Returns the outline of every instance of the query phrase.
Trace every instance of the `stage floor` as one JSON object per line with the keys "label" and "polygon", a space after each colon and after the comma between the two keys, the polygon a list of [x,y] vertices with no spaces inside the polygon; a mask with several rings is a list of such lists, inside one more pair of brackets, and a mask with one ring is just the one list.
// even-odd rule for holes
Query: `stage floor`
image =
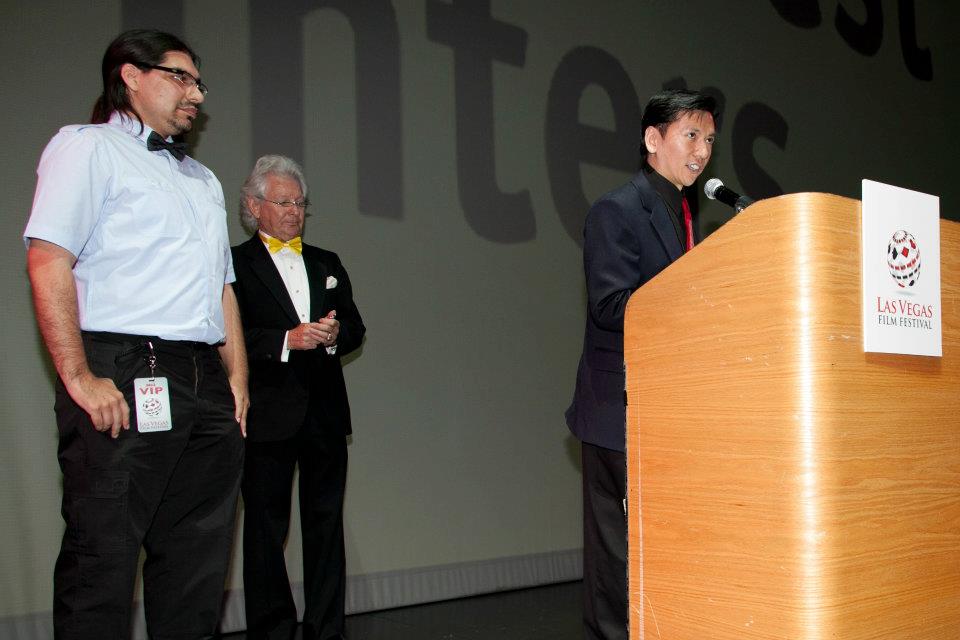
{"label": "stage floor", "polygon": [[[583,636],[582,625],[581,582],[574,582],[492,594],[349,616],[345,619],[348,640],[580,640]],[[245,640],[243,632],[223,636],[224,640]],[[299,630],[295,639],[300,639]]]}

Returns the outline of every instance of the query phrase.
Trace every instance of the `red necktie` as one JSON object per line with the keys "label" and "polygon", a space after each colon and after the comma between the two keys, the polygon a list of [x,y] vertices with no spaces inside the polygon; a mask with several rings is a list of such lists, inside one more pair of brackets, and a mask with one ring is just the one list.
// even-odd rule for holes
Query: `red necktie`
{"label": "red necktie", "polygon": [[682,197],[682,206],[684,217],[684,222],[686,233],[686,251],[690,251],[694,246],[694,240],[692,218],[692,214],[686,196]]}

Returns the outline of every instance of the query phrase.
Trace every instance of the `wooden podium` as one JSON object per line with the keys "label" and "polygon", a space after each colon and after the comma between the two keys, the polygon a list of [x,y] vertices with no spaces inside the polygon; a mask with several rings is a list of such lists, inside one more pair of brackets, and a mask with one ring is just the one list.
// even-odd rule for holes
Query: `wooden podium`
{"label": "wooden podium", "polygon": [[809,192],[755,203],[635,293],[629,302],[626,325],[630,637],[634,640],[696,640],[959,639],[960,635],[960,224],[941,220],[943,358],[863,353],[860,288],[860,201]]}

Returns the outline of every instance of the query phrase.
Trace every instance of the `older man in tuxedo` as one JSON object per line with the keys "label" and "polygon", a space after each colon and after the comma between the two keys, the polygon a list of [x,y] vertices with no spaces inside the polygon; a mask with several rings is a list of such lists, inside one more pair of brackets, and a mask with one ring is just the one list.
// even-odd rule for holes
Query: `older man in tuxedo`
{"label": "older man in tuxedo", "polygon": [[350,413],[340,358],[361,345],[365,328],[353,300],[350,282],[337,254],[301,242],[308,201],[306,181],[297,162],[278,155],[260,157],[242,189],[241,214],[246,228],[257,229],[250,240],[231,249],[237,280],[235,284],[250,362],[250,408],[242,493],[245,505],[243,557],[247,638],[290,639],[297,625],[297,614],[285,567],[284,544],[288,530],[294,469],[300,466],[299,494],[303,548],[305,609],[303,619],[303,638],[343,638],[345,571],[342,510],[347,466],[346,436],[351,433]]}

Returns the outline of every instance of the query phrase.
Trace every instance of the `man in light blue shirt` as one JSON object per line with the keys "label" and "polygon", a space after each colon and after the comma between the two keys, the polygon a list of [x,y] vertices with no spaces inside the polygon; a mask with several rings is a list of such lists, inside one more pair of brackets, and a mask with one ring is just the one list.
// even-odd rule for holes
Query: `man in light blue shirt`
{"label": "man in light blue shirt", "polygon": [[104,91],[94,109],[91,125],[65,126],[49,143],[41,159],[33,209],[24,234],[37,321],[58,374],[56,414],[60,438],[59,459],[64,476],[63,513],[66,527],[54,574],[54,625],[57,638],[126,638],[130,636],[131,604],[140,547],[147,551],[143,574],[147,627],[151,638],[212,637],[216,631],[232,536],[242,462],[247,400],[247,361],[238,309],[231,284],[234,280],[221,184],[210,170],[188,156],[173,138],[190,130],[207,90],[197,71],[198,58],[187,45],[171,34],[137,29],[120,35],[109,45],[103,60]]}

